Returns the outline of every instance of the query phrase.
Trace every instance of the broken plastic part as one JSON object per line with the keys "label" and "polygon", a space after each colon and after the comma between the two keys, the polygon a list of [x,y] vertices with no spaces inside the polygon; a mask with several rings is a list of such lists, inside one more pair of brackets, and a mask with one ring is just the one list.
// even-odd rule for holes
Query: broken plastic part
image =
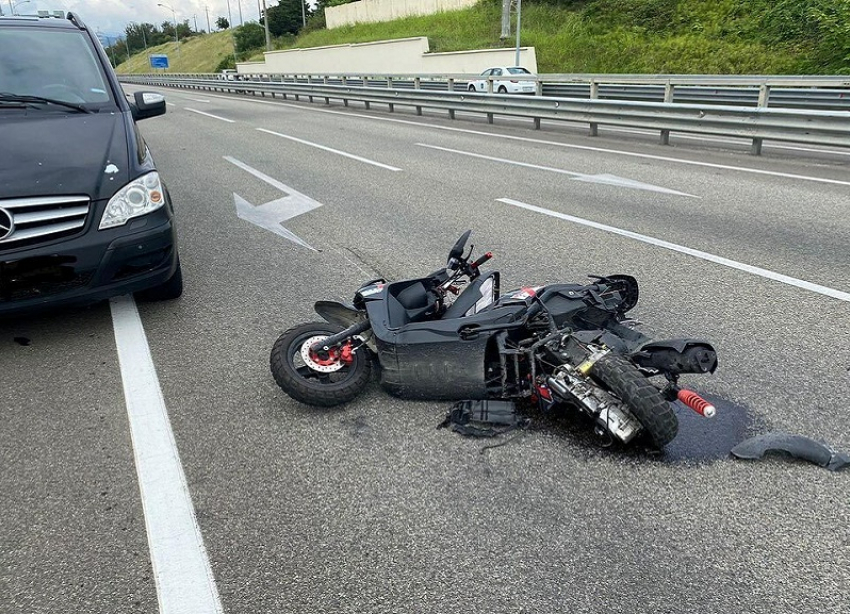
{"label": "broken plastic part", "polygon": [[747,440],[735,446],[730,452],[739,459],[760,459],[768,452],[783,452],[797,458],[811,462],[832,471],[837,471],[850,466],[850,455],[835,451],[826,444],[801,435],[790,434],[783,432],[778,432],[760,435]]}

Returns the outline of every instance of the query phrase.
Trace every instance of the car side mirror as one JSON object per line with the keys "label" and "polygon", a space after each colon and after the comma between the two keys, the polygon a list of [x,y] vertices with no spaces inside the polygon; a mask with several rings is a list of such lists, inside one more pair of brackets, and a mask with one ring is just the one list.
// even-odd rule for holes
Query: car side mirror
{"label": "car side mirror", "polygon": [[134,102],[130,103],[132,115],[135,121],[137,121],[165,114],[166,108],[165,97],[161,94],[153,92],[134,92]]}

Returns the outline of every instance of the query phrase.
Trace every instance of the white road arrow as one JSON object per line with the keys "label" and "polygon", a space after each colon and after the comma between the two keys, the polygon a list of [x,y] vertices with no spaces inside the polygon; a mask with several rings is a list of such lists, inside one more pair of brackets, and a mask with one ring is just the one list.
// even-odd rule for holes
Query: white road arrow
{"label": "white road arrow", "polygon": [[322,204],[275,179],[261,172],[230,156],[224,156],[224,159],[287,194],[288,195],[256,206],[237,194],[233,193],[236,210],[238,217],[270,231],[308,249],[316,250],[282,225],[283,222],[322,206]]}

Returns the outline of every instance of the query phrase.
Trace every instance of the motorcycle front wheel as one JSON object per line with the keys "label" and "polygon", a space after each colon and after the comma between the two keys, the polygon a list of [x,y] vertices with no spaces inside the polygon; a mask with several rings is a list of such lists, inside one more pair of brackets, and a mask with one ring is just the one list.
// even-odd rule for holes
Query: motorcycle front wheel
{"label": "motorcycle front wheel", "polygon": [[314,344],[344,329],[328,322],[302,324],[286,331],[276,341],[271,351],[270,367],[276,383],[292,398],[302,403],[324,407],[331,407],[351,401],[361,392],[368,382],[371,374],[371,359],[365,347],[351,354],[348,360],[343,359],[340,348],[332,348],[330,352],[314,353],[310,349]]}
{"label": "motorcycle front wheel", "polygon": [[635,366],[623,357],[615,354],[608,354],[596,362],[591,369],[590,375],[626,404],[634,416],[642,426],[650,442],[659,449],[670,443],[676,436],[678,431],[678,420],[670,402],[665,399],[657,388],[641,374]]}

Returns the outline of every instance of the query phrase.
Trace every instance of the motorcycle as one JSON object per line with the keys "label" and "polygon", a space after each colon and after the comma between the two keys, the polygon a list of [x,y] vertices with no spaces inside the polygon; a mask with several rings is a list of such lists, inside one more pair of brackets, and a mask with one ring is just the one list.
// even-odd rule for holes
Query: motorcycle
{"label": "motorcycle", "polygon": [[[314,310],[326,321],[299,325],[282,333],[271,350],[270,365],[276,383],[293,399],[306,404],[330,408],[353,400],[369,382],[374,362],[379,367],[381,384],[396,396],[409,399],[494,400],[530,400],[546,411],[567,403],[592,418],[598,433],[609,434],[624,444],[641,437],[660,450],[677,436],[678,421],[671,402],[678,400],[706,418],[714,415],[714,407],[695,393],[678,385],[680,374],[714,373],[718,356],[710,343],[693,338],[653,340],[636,329],[637,323],[625,316],[638,302],[639,290],[636,278],[626,275],[591,276],[592,283],[524,287],[501,294],[499,272],[482,273],[481,266],[493,257],[490,251],[471,261],[473,246],[465,250],[471,231],[464,232],[451,249],[446,266],[425,277],[392,282],[377,278],[364,284],[355,292],[352,306],[333,301],[316,301]],[[650,379],[662,375],[666,384],[659,388]]]}

